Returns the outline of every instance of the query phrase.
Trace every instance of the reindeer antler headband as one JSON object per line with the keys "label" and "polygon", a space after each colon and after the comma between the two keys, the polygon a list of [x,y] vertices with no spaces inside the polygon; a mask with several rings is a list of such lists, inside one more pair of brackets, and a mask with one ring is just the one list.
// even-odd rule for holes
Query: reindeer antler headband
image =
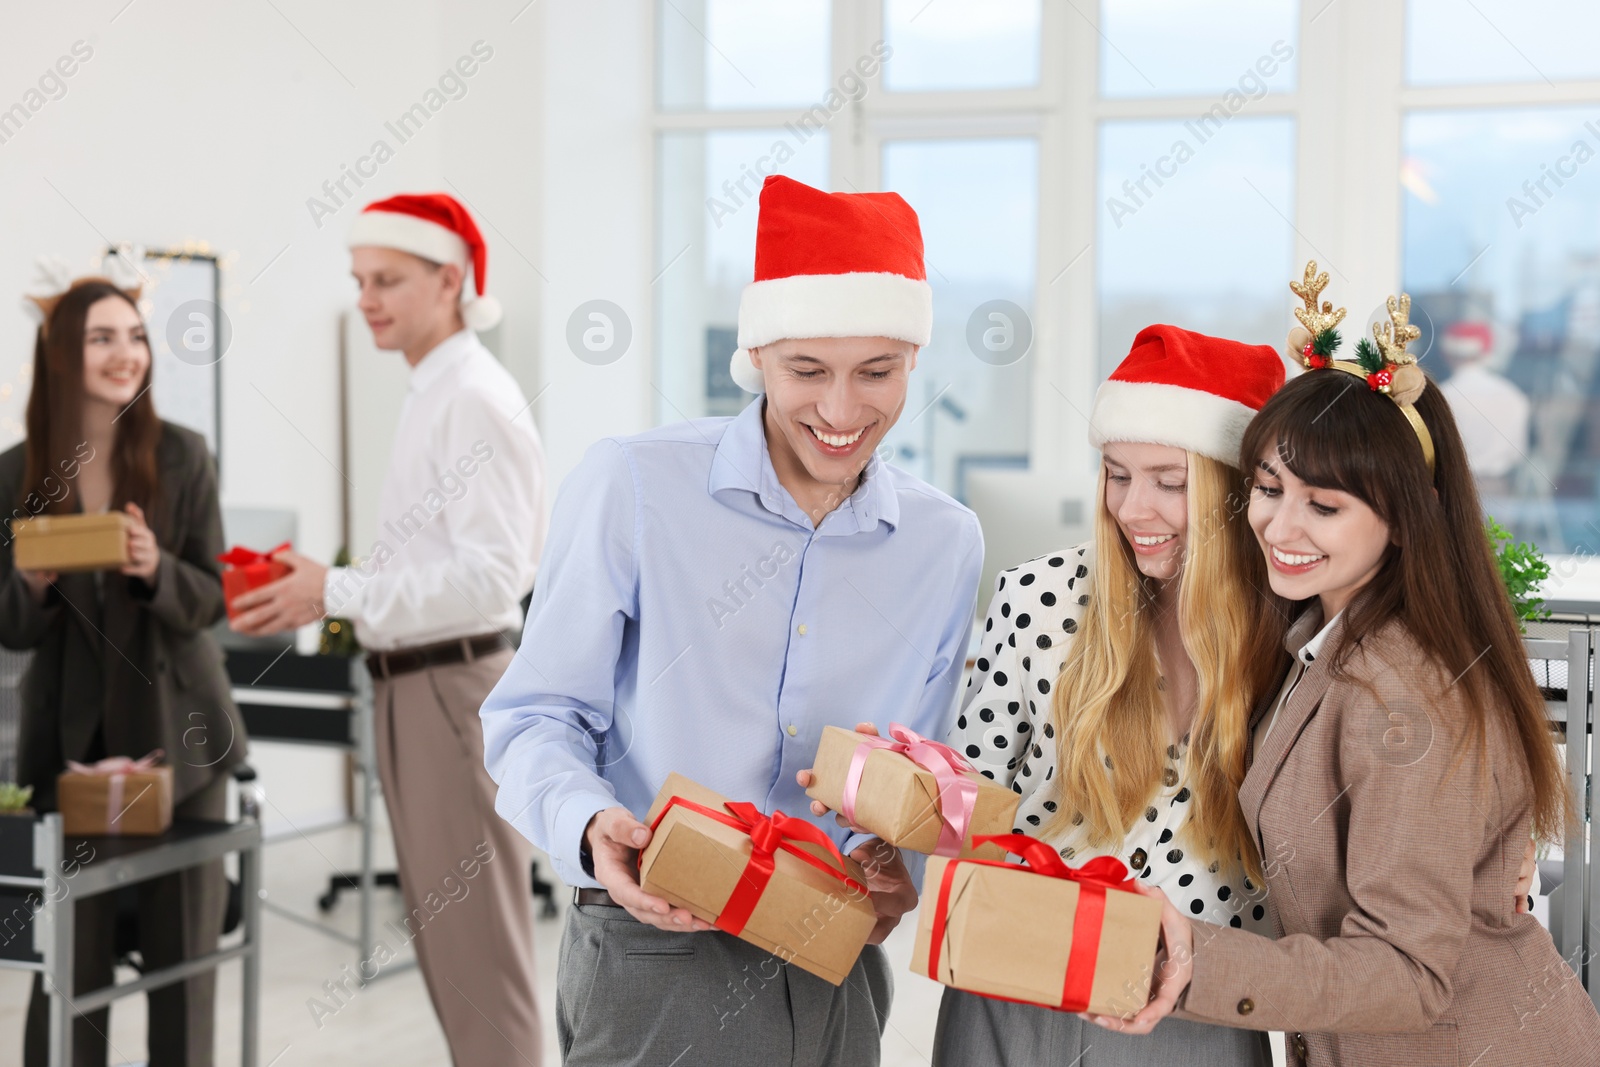
{"label": "reindeer antler headband", "polygon": [[51,313],[68,290],[77,283],[101,278],[126,293],[134,302],[139,299],[145,277],[140,265],[145,258],[142,247],[123,245],[104,256],[101,275],[91,275],[75,278],[66,261],[58,256],[42,256],[36,259],[34,280],[24,294],[22,304],[41,330],[45,329]]}
{"label": "reindeer antler headband", "polygon": [[1337,369],[1361,379],[1374,391],[1389,395],[1416,433],[1430,475],[1435,469],[1435,451],[1430,432],[1414,405],[1428,383],[1414,356],[1405,350],[1408,343],[1420,338],[1420,328],[1409,323],[1410,297],[1405,293],[1387,298],[1388,322],[1373,325],[1373,341],[1363,338],[1357,343],[1355,362],[1333,358],[1342,340],[1336,328],[1346,315],[1346,308],[1334,309],[1330,301],[1317,302],[1330,281],[1327,272],[1318,273],[1316,261],[1309,261],[1302,281],[1290,281],[1290,290],[1304,302],[1305,307],[1293,309],[1300,326],[1291,331],[1288,340],[1290,352],[1306,370]]}

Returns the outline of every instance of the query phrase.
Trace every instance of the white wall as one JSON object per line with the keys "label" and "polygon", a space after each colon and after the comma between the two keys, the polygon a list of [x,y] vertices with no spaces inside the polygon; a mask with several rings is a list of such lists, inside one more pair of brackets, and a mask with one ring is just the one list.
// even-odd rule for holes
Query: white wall
{"label": "white wall", "polygon": [[[224,260],[224,309],[232,321],[232,345],[223,358],[222,492],[226,505],[296,508],[302,548],[326,559],[339,545],[337,317],[353,298],[342,234],[361,203],[397,192],[441,189],[469,203],[490,245],[489,286],[507,308],[497,347],[530,398],[548,384],[534,410],[547,445],[553,487],[599,435],[643,429],[650,418],[650,6],[633,0],[424,0],[218,4],[193,0],[98,0],[91,4],[21,6],[10,13],[0,46],[0,111],[19,101],[60,56],[92,49],[56,99],[46,99],[0,149],[0,447],[20,439],[34,329],[17,304],[39,254],[58,254],[86,273],[107,241],[134,241],[156,249],[201,242]],[[288,817],[315,820],[343,803],[336,757],[313,750],[263,745],[256,759]],[[615,364],[598,368],[574,358],[565,341],[566,318],[579,303],[598,296],[624,306],[634,328],[631,349]],[[479,41],[493,52],[466,84],[404,144],[387,127]],[[381,138],[395,151],[345,204],[318,225],[306,203],[355,163]]]}

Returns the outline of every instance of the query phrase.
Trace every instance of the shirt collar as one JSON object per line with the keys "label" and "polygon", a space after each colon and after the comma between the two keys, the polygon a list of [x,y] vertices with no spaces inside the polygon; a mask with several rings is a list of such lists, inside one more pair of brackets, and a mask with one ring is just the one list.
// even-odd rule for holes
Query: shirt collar
{"label": "shirt collar", "polygon": [[464,329],[448,337],[427,353],[411,371],[409,389],[418,392],[425,392],[445,376],[449,370],[466,357],[476,341],[476,335],[469,329]]}
{"label": "shirt collar", "polygon": [[[725,489],[743,490],[754,494],[768,511],[795,520],[804,518],[796,503],[779,481],[772,464],[765,436],[764,397],[748,404],[730,423],[719,441],[712,464],[708,488],[713,495]],[[853,494],[822,522],[837,526],[841,524],[835,515],[845,516],[853,529],[846,532],[871,532],[881,520],[896,528],[900,517],[898,497],[882,459],[874,454],[867,466],[864,478]]]}
{"label": "shirt collar", "polygon": [[1285,648],[1301,663],[1308,666],[1320,656],[1333,631],[1342,620],[1343,610],[1325,623],[1321,622],[1321,607],[1313,605],[1292,624],[1285,638]]}

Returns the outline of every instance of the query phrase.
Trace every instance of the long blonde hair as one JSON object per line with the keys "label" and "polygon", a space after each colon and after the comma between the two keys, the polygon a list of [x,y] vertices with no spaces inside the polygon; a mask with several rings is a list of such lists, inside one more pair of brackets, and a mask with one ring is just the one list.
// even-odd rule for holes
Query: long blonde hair
{"label": "long blonde hair", "polygon": [[[1235,468],[1190,451],[1187,464],[1187,529],[1177,602],[1181,637],[1198,676],[1197,702],[1190,732],[1186,786],[1193,793],[1191,813],[1182,830],[1189,848],[1225,867],[1260,877],[1260,860],[1236,797],[1244,776],[1250,717],[1256,700],[1280,678],[1285,659],[1281,641],[1285,623],[1269,593],[1263,557],[1245,516],[1248,500],[1244,476]],[[1162,787],[1170,738],[1155,649],[1154,583],[1139,573],[1135,558],[1106,505],[1106,477],[1103,465],[1098,481],[1094,563],[1085,613],[1054,689],[1052,703],[1061,804],[1042,833],[1055,837],[1079,828],[1091,846],[1103,848],[1122,841]]]}

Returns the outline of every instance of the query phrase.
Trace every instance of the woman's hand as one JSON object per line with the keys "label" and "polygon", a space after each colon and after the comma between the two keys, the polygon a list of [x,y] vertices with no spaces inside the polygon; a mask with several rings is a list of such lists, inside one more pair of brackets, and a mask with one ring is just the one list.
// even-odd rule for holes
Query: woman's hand
{"label": "woman's hand", "polygon": [[149,583],[159,568],[161,551],[154,534],[146,522],[144,513],[137,503],[128,501],[124,509],[130,520],[127,530],[127,543],[129,562],[120,569],[122,574],[142,578]]}
{"label": "woman's hand", "polygon": [[[804,789],[809,789],[816,779],[810,768],[798,771],[796,777],[797,783]],[[814,816],[821,817],[830,813],[831,809],[821,801],[811,800],[810,809]],[[876,725],[867,721],[856,725],[855,732],[874,736],[880,736]],[[871,832],[852,825],[841,815],[836,815],[836,821],[838,825],[860,833],[869,833]]]}
{"label": "woman's hand", "polygon": [[1162,901],[1161,940],[1154,962],[1154,974],[1149,1003],[1130,1018],[1084,1014],[1083,1018],[1107,1029],[1126,1034],[1146,1034],[1152,1031],[1157,1023],[1175,1010],[1179,998],[1190,983],[1193,973],[1193,928],[1188,918],[1178,911],[1161,890],[1135,882],[1134,890]]}
{"label": "woman's hand", "polygon": [[1537,852],[1536,843],[1531,837],[1523,857],[1515,889],[1515,909],[1517,913],[1526,913],[1530,911],[1529,897],[1537,867]]}
{"label": "woman's hand", "polygon": [[36,604],[43,605],[50,588],[58,578],[58,571],[33,571],[20,569],[16,572],[21,576],[29,592],[31,598]]}

